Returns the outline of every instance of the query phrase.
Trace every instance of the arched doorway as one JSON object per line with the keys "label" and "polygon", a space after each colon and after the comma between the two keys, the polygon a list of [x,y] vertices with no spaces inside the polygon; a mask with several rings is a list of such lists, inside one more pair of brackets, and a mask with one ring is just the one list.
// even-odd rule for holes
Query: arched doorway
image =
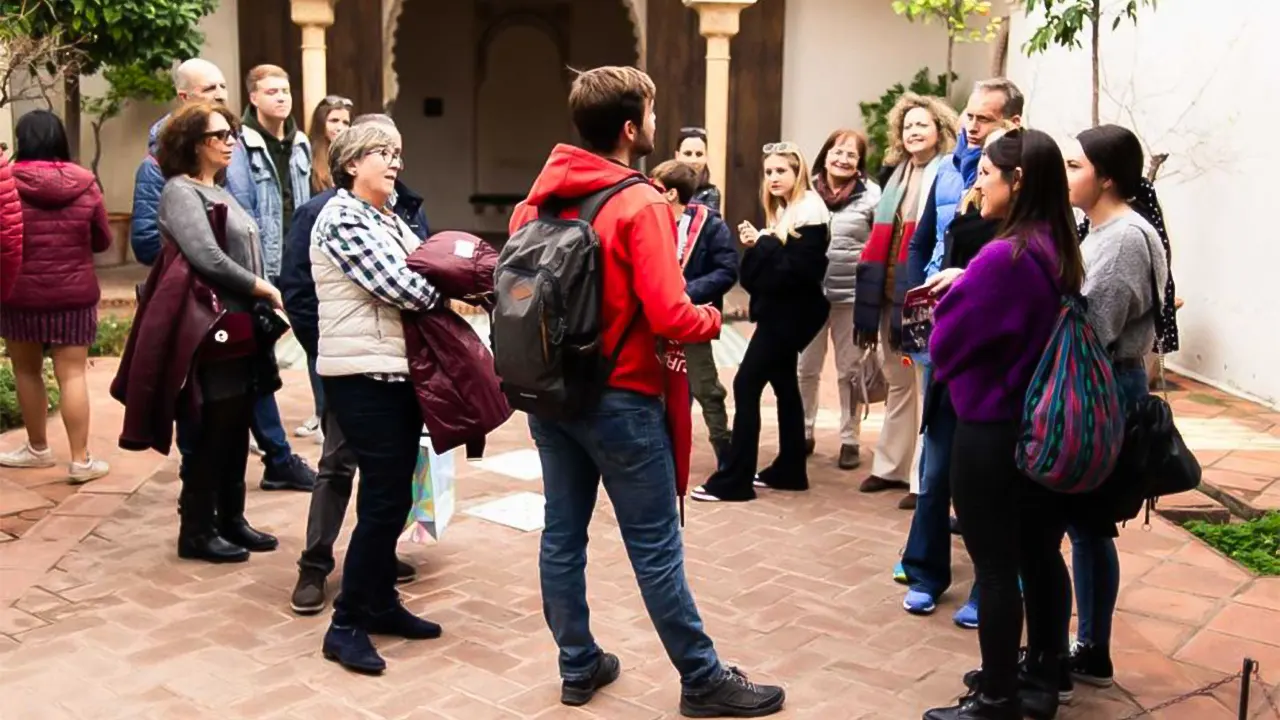
{"label": "arched doorway", "polygon": [[475,232],[498,242],[503,241],[511,204],[525,194],[554,143],[573,140],[566,102],[573,69],[610,64],[639,65],[643,46],[632,0],[560,0],[542,3],[514,0],[394,0],[386,12],[388,61],[384,67],[384,91],[390,111],[404,135],[406,166],[402,177],[424,196],[432,229],[457,229]]}

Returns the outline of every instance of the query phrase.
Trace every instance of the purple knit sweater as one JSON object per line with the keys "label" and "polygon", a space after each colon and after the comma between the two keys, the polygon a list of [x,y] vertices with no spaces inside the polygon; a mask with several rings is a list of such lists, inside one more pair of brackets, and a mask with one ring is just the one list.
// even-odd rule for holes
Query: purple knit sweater
{"label": "purple knit sweater", "polygon": [[935,380],[946,384],[958,418],[966,422],[999,422],[1019,420],[1028,385],[1052,331],[1061,307],[1057,254],[1046,230],[1040,227],[1029,235],[1026,250],[1015,255],[1013,242],[1005,238],[991,241],[977,254],[955,285],[941,298],[935,310],[935,325],[930,340],[930,353],[934,366]]}

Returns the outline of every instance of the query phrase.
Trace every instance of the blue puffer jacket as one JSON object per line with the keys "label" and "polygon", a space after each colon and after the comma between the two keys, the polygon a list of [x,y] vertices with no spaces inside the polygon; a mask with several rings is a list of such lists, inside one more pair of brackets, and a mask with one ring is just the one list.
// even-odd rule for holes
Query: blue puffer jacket
{"label": "blue puffer jacket", "polygon": [[158,223],[158,207],[165,182],[155,157],[158,134],[170,116],[166,115],[151,126],[149,134],[148,153],[136,170],[130,233],[130,243],[134,254],[138,261],[149,266],[153,264],[161,251],[161,240]]}
{"label": "blue puffer jacket", "polygon": [[962,129],[958,141],[958,147],[950,157],[939,165],[936,181],[930,191],[925,210],[910,242],[908,268],[909,288],[919,287],[930,277],[941,270],[944,251],[944,239],[946,231],[955,216],[958,205],[964,194],[976,181],[977,169],[982,153],[982,147],[972,147],[968,144],[966,135]]}
{"label": "blue puffer jacket", "polygon": [[[304,350],[313,358],[318,355],[318,302],[311,270],[310,249],[312,230],[322,209],[336,194],[335,189],[328,189],[313,197],[295,210],[284,245],[278,286],[282,293],[285,309],[296,337]],[[397,179],[393,210],[419,238],[425,240],[430,233],[421,197]]]}

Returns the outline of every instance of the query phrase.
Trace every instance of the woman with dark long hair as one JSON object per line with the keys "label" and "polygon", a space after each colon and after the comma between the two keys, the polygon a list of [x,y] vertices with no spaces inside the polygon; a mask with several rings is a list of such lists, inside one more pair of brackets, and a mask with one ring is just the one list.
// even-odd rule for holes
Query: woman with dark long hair
{"label": "woman with dark long hair", "polygon": [[84,483],[107,475],[109,465],[89,453],[90,399],[85,375],[89,349],[96,337],[100,288],[94,268],[93,253],[105,251],[111,244],[111,233],[101,192],[91,171],[71,162],[66,132],[61,120],[48,110],[36,110],[21,116],[15,129],[17,144],[12,173],[21,207],[21,259],[16,277],[5,279],[13,287],[0,309],[0,332],[12,361],[17,395],[28,441],[18,449],[0,455],[0,466],[18,468],[44,468],[56,465],[47,437],[48,400],[43,375],[45,353],[50,353],[61,396],[61,419],[66,428],[71,455],[67,473],[71,483]]}
{"label": "woman with dark long hair", "polygon": [[698,172],[698,187],[691,202],[705,205],[718,213],[721,208],[721,192],[711,181],[707,164],[708,147],[706,130],[699,127],[686,127],[680,129],[675,159],[693,167]]}
{"label": "woman with dark long hair", "polygon": [[[1110,352],[1123,406],[1127,409],[1149,393],[1145,357],[1149,351],[1164,353],[1176,349],[1177,333],[1173,320],[1173,288],[1168,266],[1167,240],[1157,228],[1163,228],[1162,212],[1154,189],[1143,176],[1144,155],[1141,143],[1131,131],[1112,124],[1085,130],[1063,147],[1072,203],[1088,217],[1088,232],[1081,244],[1087,274],[1082,293],[1088,301],[1088,318],[1100,341]],[[1114,540],[1118,535],[1115,523],[1108,518],[1090,517],[1091,504],[1086,496],[1073,504],[1068,531],[1072,542],[1074,583],[1078,615],[1077,637],[1071,656],[1071,675],[1079,681],[1106,688],[1114,682],[1110,652],[1111,622],[1119,592],[1120,566]]]}
{"label": "woman with dark long hair", "polygon": [[312,149],[312,170],[311,177],[312,191],[317,194],[333,187],[334,183],[328,162],[330,146],[339,133],[351,126],[352,120],[353,102],[349,99],[335,95],[328,95],[318,104],[312,116],[309,133],[309,138]]}
{"label": "woman with dark long hair", "polygon": [[[1005,218],[997,238],[984,246],[963,272],[938,275],[927,284],[941,293],[930,343],[936,383],[946,386],[958,418],[954,439],[951,478],[953,497],[966,548],[972,557],[979,594],[981,670],[970,677],[971,691],[957,705],[928,711],[925,720],[1019,720],[1024,712],[1051,719],[1058,709],[1057,680],[1065,644],[1061,621],[1070,608],[1063,601],[1069,579],[1059,547],[1066,523],[1059,498],[1021,474],[1014,462],[1024,396],[1056,321],[1064,295],[1079,293],[1084,273],[1061,153],[1053,140],[1041,131],[1014,129],[988,147],[982,156],[977,183],[983,216]],[[1020,692],[1019,648],[1025,595],[1028,647]]]}

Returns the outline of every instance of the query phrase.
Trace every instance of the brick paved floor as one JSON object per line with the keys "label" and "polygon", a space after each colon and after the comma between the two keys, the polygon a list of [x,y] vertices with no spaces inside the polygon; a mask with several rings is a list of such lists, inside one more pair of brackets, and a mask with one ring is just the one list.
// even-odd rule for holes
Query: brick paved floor
{"label": "brick paved floor", "polygon": [[[409,607],[445,624],[446,636],[435,642],[379,642],[391,666],[383,678],[354,677],[318,656],[327,617],[294,618],[286,607],[305,524],[307,495],[249,492],[249,518],[282,538],[281,550],[232,567],[180,562],[174,554],[177,485],[171,460],[114,452],[118,473],[56,501],[36,492],[55,508],[0,548],[0,719],[263,720],[567,718],[674,718],[678,684],[644,612],[606,499],[593,525],[589,585],[595,634],[624,661],[624,677],[583,711],[558,706],[554,647],[541,618],[536,575],[537,535],[460,514],[440,545],[401,547],[421,569],[420,580],[402,589]],[[690,505],[686,539],[689,573],[700,608],[725,660],[789,689],[789,718],[905,720],[958,694],[960,674],[977,663],[976,635],[953,628],[949,616],[966,593],[973,573],[958,551],[956,586],[933,618],[908,617],[900,608],[902,589],[888,578],[910,523],[895,494],[861,495],[854,490],[864,472],[844,473],[834,468],[835,413],[823,411],[809,494],[774,494],[746,505]],[[1175,527],[1158,519],[1150,529],[1125,528],[1120,542],[1125,586],[1116,623],[1117,688],[1102,692],[1084,688],[1061,717],[1112,720],[1234,671],[1246,652],[1262,662],[1264,676],[1280,681],[1280,579],[1256,579]],[[540,490],[538,481],[461,464],[459,476],[462,510],[517,492]],[[1234,685],[1154,716],[1203,720],[1234,717]],[[489,458],[519,466],[529,445],[522,418],[516,418],[491,438]],[[281,400],[289,429],[311,412],[305,375],[290,370]],[[109,435],[119,411],[104,398],[109,366],[94,374],[96,437]],[[3,470],[0,505],[23,490],[54,484]],[[711,455],[702,449],[693,461],[698,478],[710,471]],[[874,446],[876,415],[864,427],[864,448]],[[21,443],[20,432],[0,437],[0,451]],[[314,459],[319,447],[303,439],[295,447]],[[767,428],[762,443],[766,460],[777,434]]]}

